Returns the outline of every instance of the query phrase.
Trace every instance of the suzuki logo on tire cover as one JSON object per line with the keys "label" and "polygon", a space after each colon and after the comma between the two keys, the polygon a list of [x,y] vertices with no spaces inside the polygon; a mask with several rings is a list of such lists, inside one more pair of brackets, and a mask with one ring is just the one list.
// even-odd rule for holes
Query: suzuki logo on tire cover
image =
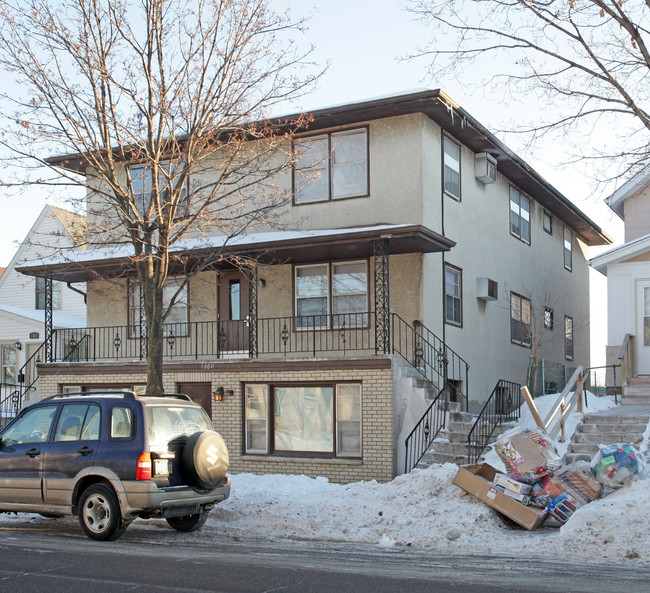
{"label": "suzuki logo on tire cover", "polygon": [[219,458],[219,453],[217,448],[212,444],[206,449],[206,457],[209,464],[215,465]]}

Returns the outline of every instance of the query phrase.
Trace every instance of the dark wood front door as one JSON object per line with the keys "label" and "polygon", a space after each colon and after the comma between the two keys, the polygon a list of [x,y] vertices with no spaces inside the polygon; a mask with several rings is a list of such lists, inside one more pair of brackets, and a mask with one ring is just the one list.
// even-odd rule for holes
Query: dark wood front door
{"label": "dark wood front door", "polygon": [[212,418],[212,398],[211,383],[203,383],[195,382],[193,383],[178,383],[177,386],[178,393],[187,395],[194,401],[203,407]]}
{"label": "dark wood front door", "polygon": [[248,323],[249,308],[248,287],[248,278],[238,270],[229,272],[220,272],[218,279],[218,307],[219,329],[219,349],[223,352],[247,352],[249,346]]}

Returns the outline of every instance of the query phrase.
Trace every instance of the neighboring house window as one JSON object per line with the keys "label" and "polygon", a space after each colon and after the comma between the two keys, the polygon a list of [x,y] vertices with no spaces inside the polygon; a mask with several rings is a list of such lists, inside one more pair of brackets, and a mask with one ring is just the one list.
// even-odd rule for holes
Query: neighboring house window
{"label": "neighboring house window", "polygon": [[7,384],[16,384],[17,380],[17,354],[15,345],[5,345],[7,344],[1,346],[2,364],[2,383]]}
{"label": "neighboring house window", "polygon": [[354,130],[327,134],[294,141],[295,164],[293,178],[296,204],[300,204],[364,196],[368,196],[368,152],[367,129]]}
{"label": "neighboring house window", "polygon": [[545,307],[544,312],[544,327],[549,330],[553,330],[554,326],[554,316],[553,309]]}
{"label": "neighboring house window", "polygon": [[[136,165],[128,167],[128,174],[132,185],[134,198],[138,212],[143,218],[151,205],[153,185],[153,174],[151,166],[140,166]],[[179,182],[178,178],[184,163],[161,163],[158,179],[159,190],[161,194],[161,206],[169,201],[169,188],[177,186]],[[186,183],[178,202],[176,218],[182,218],[188,215],[189,207],[189,197]]]}
{"label": "neighboring house window", "polygon": [[573,360],[574,356],[574,350],[573,327],[573,320],[571,317],[565,316],[564,321],[564,326],[565,358],[569,360]]}
{"label": "neighboring house window", "polygon": [[[188,331],[188,298],[187,283],[176,297],[171,310],[164,321],[164,334],[179,336],[187,335]],[[141,284],[137,281],[133,281],[129,283],[129,336],[133,338],[139,337],[141,333]],[[172,279],[167,282],[163,288],[163,311],[166,311],[172,299],[177,292],[182,281]]]}
{"label": "neighboring house window", "polygon": [[528,347],[532,346],[531,323],[531,303],[529,299],[515,293],[511,293],[511,342]]}
{"label": "neighboring house window", "polygon": [[249,454],[272,454],[335,457],[361,457],[361,385],[357,383],[314,385],[288,385],[250,384],[245,386],[245,415],[244,432],[245,452]]}
{"label": "neighboring house window", "polygon": [[570,230],[565,227],[564,230],[563,253],[564,255],[564,265],[565,269],[572,271],[572,234]]}
{"label": "neighboring house window", "polygon": [[552,234],[552,218],[551,214],[545,211],[543,213],[543,228],[547,233]]}
{"label": "neighboring house window", "polygon": [[462,271],[459,269],[449,264],[445,264],[445,318],[447,323],[462,326]]}
{"label": "neighboring house window", "polygon": [[461,200],[460,169],[460,146],[445,136],[443,139],[443,184],[445,193],[457,200]]}
{"label": "neighboring house window", "polygon": [[299,329],[313,328],[322,329],[345,326],[367,326],[368,318],[366,312],[368,308],[367,283],[367,263],[363,261],[359,262],[334,263],[295,267],[295,307],[297,319],[296,326]]}
{"label": "neighboring house window", "polygon": [[530,216],[531,204],[530,199],[511,186],[510,189],[510,230],[511,234],[526,243],[530,244]]}
{"label": "neighboring house window", "polygon": [[[45,278],[41,277],[35,277],[35,309],[40,310],[45,310]],[[59,281],[53,280],[52,283],[52,307],[55,311],[61,309],[61,285]]]}

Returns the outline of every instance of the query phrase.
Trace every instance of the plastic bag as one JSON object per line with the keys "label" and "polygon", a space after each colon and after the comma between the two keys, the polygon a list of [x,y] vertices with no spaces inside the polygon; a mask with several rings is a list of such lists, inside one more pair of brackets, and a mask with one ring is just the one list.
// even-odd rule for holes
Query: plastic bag
{"label": "plastic bag", "polygon": [[506,466],[506,472],[511,478],[524,483],[533,484],[545,476],[552,474],[554,470],[561,466],[561,458],[555,444],[541,428],[528,428],[516,427],[502,434],[495,443],[495,450]]}
{"label": "plastic bag", "polygon": [[618,488],[629,483],[634,477],[642,473],[645,468],[645,461],[643,457],[636,449],[633,445],[626,443],[618,443],[605,446],[601,446],[598,452],[592,459],[590,464],[591,470],[602,484],[611,488]]}

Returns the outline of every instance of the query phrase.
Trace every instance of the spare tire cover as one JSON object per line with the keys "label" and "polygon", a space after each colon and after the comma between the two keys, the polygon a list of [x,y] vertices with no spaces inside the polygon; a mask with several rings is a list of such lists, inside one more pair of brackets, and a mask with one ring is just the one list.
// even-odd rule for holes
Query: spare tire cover
{"label": "spare tire cover", "polygon": [[199,431],[190,436],[183,448],[182,457],[183,468],[188,484],[196,488],[205,490],[215,488],[224,477],[227,471],[229,463],[229,456],[227,447],[221,435],[214,431]]}

